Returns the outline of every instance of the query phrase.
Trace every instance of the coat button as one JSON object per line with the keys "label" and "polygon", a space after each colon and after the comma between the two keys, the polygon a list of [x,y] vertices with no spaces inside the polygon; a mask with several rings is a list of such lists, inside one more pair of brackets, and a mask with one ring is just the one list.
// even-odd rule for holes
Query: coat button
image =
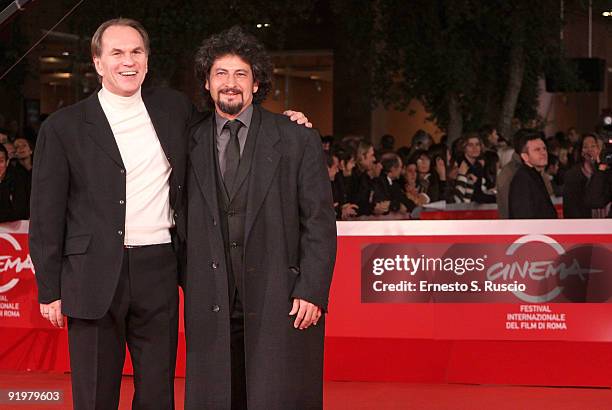
{"label": "coat button", "polygon": [[182,185],[178,185],[177,189],[180,190],[182,189]]}
{"label": "coat button", "polygon": [[119,236],[123,235],[123,231],[122,230],[118,230],[117,233]]}
{"label": "coat button", "polygon": [[239,246],[237,242],[236,241],[232,241],[230,244],[231,247],[233,248],[237,248]]}
{"label": "coat button", "polygon": [[121,169],[120,172],[121,174],[125,174],[125,169]]}
{"label": "coat button", "polygon": [[213,221],[212,221],[214,226],[218,225],[217,224],[216,218],[215,220],[213,217]]}
{"label": "coat button", "polygon": [[175,211],[174,216],[175,219],[178,218],[178,212],[176,212]]}
{"label": "coat button", "polygon": [[125,205],[125,201],[123,200],[119,200],[119,204],[123,205],[124,203]]}
{"label": "coat button", "polygon": [[212,312],[215,312],[216,313],[220,311],[220,306],[218,305],[213,305],[211,308]]}
{"label": "coat button", "polygon": [[211,262],[211,265],[212,269],[217,269],[218,267],[218,265],[216,261],[212,261],[214,262]]}

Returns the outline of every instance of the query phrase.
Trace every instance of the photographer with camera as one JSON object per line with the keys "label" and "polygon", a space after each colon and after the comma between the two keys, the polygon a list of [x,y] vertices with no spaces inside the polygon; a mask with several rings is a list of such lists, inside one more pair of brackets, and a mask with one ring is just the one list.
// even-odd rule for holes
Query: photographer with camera
{"label": "photographer with camera", "polygon": [[610,204],[612,200],[612,137],[607,137],[603,145],[604,149],[602,154],[594,165],[594,171],[585,190],[584,202],[593,210],[594,217],[612,217],[612,213]]}
{"label": "photographer with camera", "polygon": [[566,173],[563,194],[563,208],[564,218],[604,218],[607,213],[606,207],[610,197],[608,184],[609,174],[606,163],[601,161],[601,155],[603,143],[597,134],[592,133],[583,135],[578,146],[581,160],[577,163]]}

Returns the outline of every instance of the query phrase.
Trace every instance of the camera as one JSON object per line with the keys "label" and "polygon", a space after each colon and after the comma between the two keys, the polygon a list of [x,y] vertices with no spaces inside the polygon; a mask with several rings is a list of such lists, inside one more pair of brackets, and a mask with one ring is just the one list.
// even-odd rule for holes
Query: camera
{"label": "camera", "polygon": [[602,116],[602,123],[600,135],[603,138],[604,144],[601,155],[601,162],[607,164],[608,168],[612,168],[612,114],[607,113]]}

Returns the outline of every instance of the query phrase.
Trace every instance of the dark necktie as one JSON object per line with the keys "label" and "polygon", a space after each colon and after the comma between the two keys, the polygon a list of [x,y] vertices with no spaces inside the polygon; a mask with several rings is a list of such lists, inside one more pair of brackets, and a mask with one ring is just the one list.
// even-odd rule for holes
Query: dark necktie
{"label": "dark necktie", "polygon": [[226,148],[225,155],[225,168],[223,172],[223,178],[225,186],[228,192],[231,191],[238,170],[240,159],[240,146],[238,136],[238,132],[243,124],[238,120],[227,121],[224,127],[225,128],[229,129],[230,135],[230,139]]}

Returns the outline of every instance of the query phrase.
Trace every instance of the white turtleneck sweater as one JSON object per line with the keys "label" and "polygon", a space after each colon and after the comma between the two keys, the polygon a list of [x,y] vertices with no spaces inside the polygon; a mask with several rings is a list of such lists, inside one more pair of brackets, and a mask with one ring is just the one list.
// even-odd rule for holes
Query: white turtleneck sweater
{"label": "white turtleneck sweater", "polygon": [[159,244],[171,242],[169,229],[174,225],[169,198],[169,181],[171,167],[162,148],[141,96],[140,88],[135,95],[127,97],[115,95],[103,87],[98,94],[98,98],[112,130],[126,170],[125,229],[124,244],[134,246]]}

